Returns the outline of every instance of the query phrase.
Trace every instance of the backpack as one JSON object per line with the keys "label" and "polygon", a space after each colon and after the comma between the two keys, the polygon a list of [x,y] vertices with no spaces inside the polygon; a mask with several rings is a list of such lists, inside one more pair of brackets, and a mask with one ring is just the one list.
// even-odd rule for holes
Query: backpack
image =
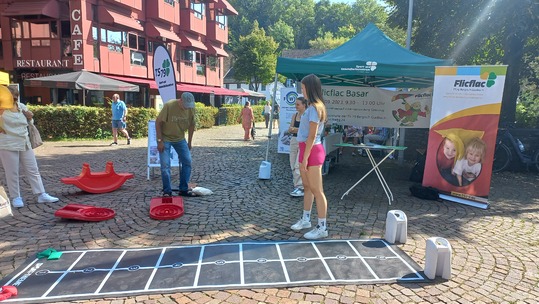
{"label": "backpack", "polygon": [[412,195],[421,199],[432,200],[438,200],[439,198],[439,192],[436,188],[430,187],[425,187],[421,185],[417,184],[410,186],[410,188],[409,189]]}

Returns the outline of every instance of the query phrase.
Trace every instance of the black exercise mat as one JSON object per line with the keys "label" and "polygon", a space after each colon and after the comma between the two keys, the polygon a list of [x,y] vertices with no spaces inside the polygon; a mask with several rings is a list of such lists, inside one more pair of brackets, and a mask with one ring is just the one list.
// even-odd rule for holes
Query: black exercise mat
{"label": "black exercise mat", "polygon": [[226,289],[239,289],[344,284],[367,284],[401,282],[422,282],[427,281],[419,266],[399,248],[380,239],[366,240],[329,240],[315,241],[226,243],[152,248],[79,250],[65,251],[59,260],[29,259],[14,272],[0,281],[0,285],[15,285],[18,289],[18,296],[10,298],[4,302],[40,303],[63,300],[74,300],[158,293]]}

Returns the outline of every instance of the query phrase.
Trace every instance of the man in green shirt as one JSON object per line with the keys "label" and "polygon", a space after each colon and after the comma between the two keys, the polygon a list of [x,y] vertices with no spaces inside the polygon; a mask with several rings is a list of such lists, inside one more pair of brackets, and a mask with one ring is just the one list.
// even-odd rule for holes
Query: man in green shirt
{"label": "man in green shirt", "polygon": [[[172,196],[171,179],[171,148],[174,148],[178,155],[180,164],[179,185],[179,195],[184,196],[198,196],[189,190],[188,185],[191,174],[191,167],[192,161],[190,151],[192,147],[192,140],[195,127],[195,105],[193,93],[184,92],[179,99],[174,99],[167,102],[157,117],[155,125],[156,129],[157,147],[159,152],[160,160],[161,173],[163,185],[163,196]],[[187,130],[187,141],[184,135]]]}

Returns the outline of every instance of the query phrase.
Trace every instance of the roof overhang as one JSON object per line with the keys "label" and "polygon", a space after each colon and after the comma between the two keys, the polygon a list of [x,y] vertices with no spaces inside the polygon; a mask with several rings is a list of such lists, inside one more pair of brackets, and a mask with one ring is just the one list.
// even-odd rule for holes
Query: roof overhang
{"label": "roof overhang", "polygon": [[174,32],[160,27],[153,24],[154,23],[147,22],[146,25],[146,33],[151,36],[158,37],[162,37],[172,41],[180,42],[181,40]]}
{"label": "roof overhang", "polygon": [[56,19],[60,19],[60,9],[59,4],[57,0],[34,0],[30,1],[19,1],[11,3],[5,10],[1,15],[9,17],[26,16],[34,16],[39,15],[48,17]]}
{"label": "roof overhang", "polygon": [[224,10],[224,13],[227,15],[238,15],[238,13],[230,3],[226,0],[217,0],[215,6],[216,8]]}
{"label": "roof overhang", "polygon": [[102,6],[98,7],[100,22],[107,24],[113,24],[128,27],[140,31],[144,31],[144,29],[140,23],[140,22],[129,16],[126,16]]}
{"label": "roof overhang", "polygon": [[181,39],[180,45],[184,47],[188,47],[195,48],[201,50],[207,51],[207,48],[205,44],[197,39],[198,38],[193,37],[188,34],[184,32],[180,32],[179,35]]}
{"label": "roof overhang", "polygon": [[227,57],[229,56],[227,52],[219,46],[214,45],[212,42],[206,42],[206,46],[208,51],[211,55],[214,55],[222,57]]}

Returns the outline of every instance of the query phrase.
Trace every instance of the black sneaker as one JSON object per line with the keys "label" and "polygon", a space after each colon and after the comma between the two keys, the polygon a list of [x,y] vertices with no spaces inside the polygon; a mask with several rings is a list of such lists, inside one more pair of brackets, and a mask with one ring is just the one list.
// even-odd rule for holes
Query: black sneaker
{"label": "black sneaker", "polygon": [[110,146],[117,145],[117,142],[112,142],[110,145]]}
{"label": "black sneaker", "polygon": [[131,138],[128,138],[127,141],[127,145],[130,145],[131,143]]}

